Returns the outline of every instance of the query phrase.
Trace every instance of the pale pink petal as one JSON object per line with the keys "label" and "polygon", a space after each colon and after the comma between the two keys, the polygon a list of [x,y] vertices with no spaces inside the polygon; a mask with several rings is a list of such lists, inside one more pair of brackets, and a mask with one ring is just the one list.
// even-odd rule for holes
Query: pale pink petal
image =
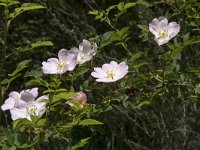
{"label": "pale pink petal", "polygon": [[77,48],[75,47],[72,48],[68,51],[73,54],[77,54],[81,51]]}
{"label": "pale pink petal", "polygon": [[112,66],[112,71],[117,71],[118,67],[119,67],[117,62],[113,61],[111,61],[110,64],[111,68]]}
{"label": "pale pink petal", "polygon": [[27,103],[34,102],[35,100],[35,98],[31,93],[27,92],[23,92],[21,95],[21,100],[22,100]]}
{"label": "pale pink petal", "polygon": [[99,78],[101,79],[96,79],[97,82],[101,82],[108,83],[116,81],[115,80],[108,78]]}
{"label": "pale pink petal", "polygon": [[14,99],[16,99],[20,98],[20,94],[18,92],[14,91],[10,93],[9,96],[10,97]]}
{"label": "pale pink petal", "polygon": [[79,50],[83,51],[86,50],[91,49],[91,45],[89,41],[84,39],[83,38],[83,42],[79,45]]}
{"label": "pale pink petal", "polygon": [[44,100],[48,100],[49,99],[48,95],[44,95],[40,97],[35,101],[39,103],[40,101]]}
{"label": "pale pink petal", "polygon": [[168,20],[164,17],[162,16],[158,18],[159,22],[158,27],[163,28],[167,28],[168,24]]}
{"label": "pale pink petal", "polygon": [[14,108],[21,108],[26,106],[27,102],[24,101],[20,99],[21,100],[19,100],[15,103]]}
{"label": "pale pink petal", "polygon": [[168,39],[160,38],[159,39],[155,38],[155,39],[159,46],[164,44],[168,42],[170,41]]}
{"label": "pale pink petal", "polygon": [[100,68],[94,68],[94,72],[91,73],[92,76],[96,78],[103,78],[107,76],[106,72],[104,71]]}
{"label": "pale pink petal", "polygon": [[22,118],[27,118],[27,114],[28,115],[25,108],[24,109],[12,108],[14,109],[10,109],[11,117],[13,120],[14,120]]}
{"label": "pale pink petal", "polygon": [[24,93],[24,92],[32,94],[35,99],[38,95],[38,88],[33,88],[31,89],[26,89],[20,92],[20,95]]}
{"label": "pale pink petal", "polygon": [[111,71],[112,70],[112,66],[109,64],[104,64],[102,67],[103,71],[108,72],[106,71]]}
{"label": "pale pink petal", "polygon": [[117,81],[118,80],[124,77],[128,72],[128,68],[129,67],[125,68],[122,70],[120,72],[117,77]]}
{"label": "pale pink petal", "polygon": [[74,70],[74,69],[77,64],[77,56],[73,54],[69,54],[68,57],[68,61],[67,59],[68,62],[67,66],[67,70],[71,71]]}
{"label": "pale pink petal", "polygon": [[168,26],[169,30],[169,38],[171,39],[177,35],[179,33],[180,29],[180,25],[175,22],[171,22],[171,24],[170,22]]}
{"label": "pale pink petal", "polygon": [[63,61],[67,59],[66,57],[68,56],[69,52],[69,51],[65,49],[61,49],[58,53],[58,57],[60,61],[64,60]]}
{"label": "pale pink petal", "polygon": [[42,64],[43,65],[42,70],[44,74],[58,74],[58,70],[57,65],[59,64],[59,60],[56,58],[51,58],[46,61],[48,62],[43,61]]}
{"label": "pale pink petal", "polygon": [[15,104],[15,100],[12,98],[8,98],[1,107],[2,110],[4,111],[9,109],[14,108]]}
{"label": "pale pink petal", "polygon": [[35,99],[38,95],[38,88],[33,88],[29,90],[31,91],[30,92],[34,97]]}
{"label": "pale pink petal", "polygon": [[39,109],[42,107],[46,106],[47,102],[42,100],[48,100],[49,99],[48,95],[44,95],[40,97],[35,101],[38,108]]}
{"label": "pale pink petal", "polygon": [[72,103],[68,101],[64,104],[68,104],[70,107],[74,107],[75,105]]}
{"label": "pale pink petal", "polygon": [[45,113],[46,109],[46,107],[44,106],[39,108],[38,107],[36,114],[36,115],[40,117]]}

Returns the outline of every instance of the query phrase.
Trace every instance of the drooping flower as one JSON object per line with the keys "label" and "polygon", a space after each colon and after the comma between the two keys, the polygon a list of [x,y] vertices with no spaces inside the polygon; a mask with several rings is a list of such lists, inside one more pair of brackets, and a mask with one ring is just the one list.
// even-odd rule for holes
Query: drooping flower
{"label": "drooping flower", "polygon": [[166,43],[173,38],[179,33],[180,29],[180,25],[175,22],[172,22],[168,24],[168,20],[165,17],[161,16],[161,17],[153,19],[151,23],[149,25],[149,29],[151,33],[155,35],[155,39],[158,44],[158,45],[162,45]]}
{"label": "drooping flower", "polygon": [[46,63],[44,60],[42,63],[43,67],[42,65],[42,70],[44,74],[62,74],[66,72],[67,71],[72,71],[75,67],[77,63],[77,58],[76,54],[71,53],[67,50],[65,49],[61,49],[58,54],[58,59],[56,58],[49,58]]}
{"label": "drooping flower", "polygon": [[112,61],[108,64],[106,64],[102,65],[102,68],[96,67],[98,68],[94,68],[94,72],[91,73],[92,76],[98,79],[95,80],[98,82],[106,82],[104,83],[114,82],[124,77],[128,72],[128,67],[125,62],[121,62],[120,64],[116,63],[118,62]]}
{"label": "drooping flower", "polygon": [[23,105],[25,105],[26,101],[22,100],[27,98],[24,98],[24,93],[31,93],[35,99],[38,95],[38,88],[34,88],[32,89],[28,89],[24,90],[19,93],[15,91],[14,91],[9,94],[9,98],[5,100],[4,104],[1,107],[1,108],[3,111],[14,108],[17,108]]}
{"label": "drooping flower", "polygon": [[[80,104],[80,108],[83,108],[87,101],[87,97],[86,94],[81,91],[76,93],[78,95],[70,98],[73,98],[71,99],[77,100]],[[76,106],[72,103],[68,101],[65,103],[69,105],[72,107]]]}
{"label": "drooping flower", "polygon": [[91,45],[89,41],[84,39],[82,43],[79,45],[79,49],[77,48],[72,48],[70,51],[73,53],[77,54],[77,60],[78,64],[82,64],[86,62],[91,60],[92,59],[95,54],[96,56],[97,50],[97,45],[98,44],[94,43]]}
{"label": "drooping flower", "polygon": [[47,100],[48,98],[47,94],[40,97],[36,100],[35,99],[34,95],[30,94],[32,93],[24,92],[22,95],[23,101],[27,102],[23,105],[20,105],[22,106],[16,108],[10,109],[11,117],[14,120],[22,118],[26,118],[31,121],[31,120],[30,116],[33,115],[41,117],[44,113],[46,110],[46,102],[42,101],[44,100]]}

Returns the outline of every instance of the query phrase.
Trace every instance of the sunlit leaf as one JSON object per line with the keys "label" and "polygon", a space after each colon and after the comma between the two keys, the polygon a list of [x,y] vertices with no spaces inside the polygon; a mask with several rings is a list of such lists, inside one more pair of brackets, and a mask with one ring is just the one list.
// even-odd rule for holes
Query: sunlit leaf
{"label": "sunlit leaf", "polygon": [[80,120],[79,125],[102,125],[103,123],[99,121],[92,119],[86,119],[81,121]]}

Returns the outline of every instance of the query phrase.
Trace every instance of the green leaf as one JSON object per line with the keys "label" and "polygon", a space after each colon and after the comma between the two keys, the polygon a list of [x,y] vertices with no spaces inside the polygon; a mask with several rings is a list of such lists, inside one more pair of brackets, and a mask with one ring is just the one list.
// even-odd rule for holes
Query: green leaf
{"label": "green leaf", "polygon": [[77,144],[72,147],[71,150],[76,150],[84,146],[88,143],[88,141],[90,138],[91,137],[87,138],[81,139],[81,141]]}
{"label": "green leaf", "polygon": [[27,82],[26,85],[29,86],[40,86],[38,85],[45,86],[46,88],[47,84],[44,80],[43,80],[40,78],[36,79],[34,79]]}
{"label": "green leaf", "polygon": [[74,121],[72,122],[71,122],[64,126],[59,126],[62,128],[71,128],[77,125],[78,125],[78,121]]}
{"label": "green leaf", "polygon": [[18,77],[22,75],[23,74],[18,74],[8,79],[4,79],[1,83],[2,85],[7,84],[8,85]]}
{"label": "green leaf", "polygon": [[149,7],[153,6],[149,3],[143,0],[138,0],[136,3],[136,4],[146,6],[144,7]]}
{"label": "green leaf", "polygon": [[98,11],[96,10],[91,10],[93,11],[89,11],[88,14],[94,15],[98,15]]}
{"label": "green leaf", "polygon": [[143,52],[138,52],[134,54],[133,54],[130,61],[133,62],[137,59],[141,57],[143,54]]}
{"label": "green leaf", "polygon": [[26,119],[18,119],[13,122],[12,121],[12,126],[14,130],[18,129],[22,129],[22,127],[30,127],[31,126],[31,122],[25,118]]}
{"label": "green leaf", "polygon": [[15,146],[9,147],[5,145],[2,147],[2,150],[16,150],[16,147]]}
{"label": "green leaf", "polygon": [[134,68],[134,69],[138,70],[139,69],[143,66],[149,64],[147,63],[140,63],[142,64],[138,64],[133,66]]}
{"label": "green leaf", "polygon": [[31,44],[31,47],[34,48],[44,46],[53,46],[53,43],[50,41],[41,41]]}
{"label": "green leaf", "polygon": [[45,7],[41,5],[32,3],[24,3],[20,6],[22,7],[16,8],[14,12],[9,14],[9,19],[11,19],[10,22],[12,20],[17,16],[26,11],[40,9],[44,9]]}
{"label": "green leaf", "polygon": [[124,8],[125,10],[130,8],[136,5],[136,3],[126,3],[124,6]]}
{"label": "green leaf", "polygon": [[0,6],[6,6],[6,3],[0,3]]}
{"label": "green leaf", "polygon": [[20,4],[20,2],[13,0],[15,1],[9,0],[7,6],[12,6],[13,5]]}
{"label": "green leaf", "polygon": [[57,102],[63,99],[66,100],[68,100],[72,98],[70,97],[76,96],[78,95],[74,92],[60,92],[60,93],[54,96],[52,102]]}
{"label": "green leaf", "polygon": [[25,60],[19,63],[18,64],[16,69],[10,74],[7,75],[13,77],[15,76],[21,71],[29,66],[27,65],[32,61],[30,60]]}
{"label": "green leaf", "polygon": [[144,25],[137,25],[137,27],[143,30],[143,31],[148,33],[149,31],[148,26]]}
{"label": "green leaf", "polygon": [[79,121],[79,125],[102,125],[103,123],[93,119],[87,119],[83,120],[80,122]]}
{"label": "green leaf", "polygon": [[23,76],[26,78],[27,77],[33,77],[37,79],[40,77],[44,76],[43,75],[42,71],[34,70],[30,70],[32,71],[26,72],[27,73]]}
{"label": "green leaf", "polygon": [[117,6],[120,11],[123,11],[124,9],[124,2],[120,2]]}
{"label": "green leaf", "polygon": [[109,43],[113,43],[110,41],[111,34],[112,36],[113,31],[109,31],[109,32],[104,33],[102,37],[101,38],[100,44],[100,48],[103,48],[105,46],[111,44]]}

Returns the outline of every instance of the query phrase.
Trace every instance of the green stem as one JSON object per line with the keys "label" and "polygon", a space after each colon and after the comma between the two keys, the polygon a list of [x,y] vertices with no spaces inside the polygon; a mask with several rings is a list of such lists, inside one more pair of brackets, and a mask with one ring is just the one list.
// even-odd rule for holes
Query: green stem
{"label": "green stem", "polygon": [[128,49],[126,44],[124,43],[120,44],[122,45],[124,49],[128,52],[131,57],[132,55],[132,54],[129,49]]}

